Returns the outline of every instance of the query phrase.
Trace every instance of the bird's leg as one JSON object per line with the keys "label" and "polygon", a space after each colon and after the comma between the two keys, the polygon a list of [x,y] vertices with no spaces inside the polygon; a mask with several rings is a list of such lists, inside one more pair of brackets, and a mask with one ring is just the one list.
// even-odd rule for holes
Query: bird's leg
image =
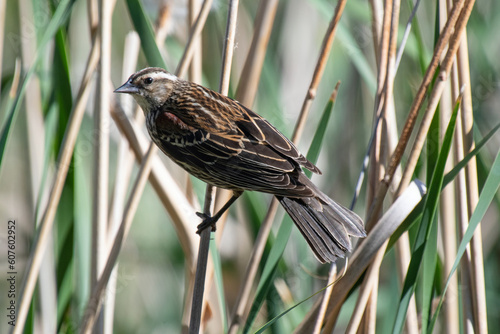
{"label": "bird's leg", "polygon": [[212,216],[210,216],[204,213],[198,212],[196,213],[199,217],[203,219],[202,223],[198,225],[197,229],[197,233],[199,234],[205,229],[210,226],[212,227],[212,231],[216,231],[216,223],[219,219],[227,210],[239,197],[242,193],[241,191],[237,192],[238,191],[234,191],[232,196],[224,205],[219,211]]}

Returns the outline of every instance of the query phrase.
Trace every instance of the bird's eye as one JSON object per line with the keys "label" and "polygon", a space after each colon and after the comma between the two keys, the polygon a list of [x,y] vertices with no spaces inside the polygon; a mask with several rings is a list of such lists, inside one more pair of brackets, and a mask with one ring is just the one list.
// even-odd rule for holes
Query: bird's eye
{"label": "bird's eye", "polygon": [[147,85],[151,84],[153,82],[153,78],[149,77],[148,77],[144,79],[144,83]]}

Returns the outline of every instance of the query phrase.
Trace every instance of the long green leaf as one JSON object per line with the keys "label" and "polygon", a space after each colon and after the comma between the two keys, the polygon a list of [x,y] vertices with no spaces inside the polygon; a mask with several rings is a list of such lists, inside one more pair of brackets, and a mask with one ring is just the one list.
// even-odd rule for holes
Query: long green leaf
{"label": "long green leaf", "polygon": [[[434,284],[434,280],[437,258],[436,254],[437,244],[437,215],[435,215],[431,224],[429,238],[423,255],[422,264],[421,288],[420,290],[422,303],[422,321],[427,321],[429,316],[430,309]],[[440,140],[439,136],[440,132],[440,121],[441,107],[439,104],[430,126],[427,135],[426,148],[426,176],[427,174],[426,184],[431,184],[431,178],[439,158],[439,153],[438,149]],[[424,328],[421,334],[426,334]]]}
{"label": "long green leaf", "polygon": [[451,281],[451,278],[455,272],[466,249],[474,234],[475,230],[483,218],[487,210],[494,198],[500,186],[500,152],[499,150],[489,173],[483,189],[481,193],[476,207],[470,219],[468,227],[460,244],[457,251],[457,255],[451,271],[450,272],[437,307],[432,319],[429,325],[428,332],[432,333],[438,315],[443,303],[445,295]]}
{"label": "long green leaf", "polygon": [[[479,154],[481,150],[489,141],[493,136],[500,128],[500,124],[498,124],[485,136],[478,142],[474,150],[465,156],[463,160],[456,164],[454,168],[446,174],[443,180],[443,188],[447,186],[458,174],[463,167],[474,157]],[[424,197],[400,226],[393,234],[390,239],[388,245],[387,250],[390,250],[395,243],[403,233],[407,231],[414,223],[418,221],[422,212],[423,204],[425,200],[427,195],[424,195]]]}
{"label": "long green leaf", "polygon": [[155,40],[155,37],[152,26],[149,19],[145,13],[141,3],[139,0],[127,0],[126,2],[128,7],[130,16],[134,25],[135,29],[140,36],[141,44],[144,54],[150,66],[155,67],[160,67],[167,69],[166,65],[162,57]]}
{"label": "long green leaf", "polygon": [[15,121],[23,98],[27,88],[27,85],[35,71],[47,44],[54,36],[61,25],[64,24],[69,16],[73,2],[69,0],[61,0],[45,31],[35,55],[33,64],[29,69],[22,81],[14,102],[9,113],[8,114],[7,119],[0,135],[0,166],[2,166],[2,162],[4,157],[9,135]]}
{"label": "long green leaf", "polygon": [[458,112],[458,108],[455,108],[451,118],[444,137],[442,146],[434,172],[432,176],[431,181],[424,205],[422,219],[418,230],[413,252],[405,280],[402,293],[398,307],[392,333],[401,333],[403,328],[409,303],[412,296],[415,290],[418,274],[420,269],[425,248],[429,239],[432,224],[436,213],[439,200],[439,196],[442,188],[444,175],[444,169],[451,145]]}

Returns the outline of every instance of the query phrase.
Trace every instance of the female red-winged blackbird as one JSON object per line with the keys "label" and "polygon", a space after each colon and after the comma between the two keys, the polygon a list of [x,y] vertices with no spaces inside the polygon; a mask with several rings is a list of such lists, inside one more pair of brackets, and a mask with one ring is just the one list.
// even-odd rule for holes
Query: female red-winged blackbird
{"label": "female red-winged blackbird", "polygon": [[361,219],[353,212],[335,202],[317,188],[302,172],[301,166],[320,174],[320,170],[300,153],[294,144],[263,118],[234,100],[194,83],[182,80],[160,68],[146,68],[134,74],[114,92],[131,94],[144,111],[148,131],[154,143],[169,157],[192,175],[212,185],[233,191],[233,196],[212,218],[199,214],[204,219],[198,231],[214,224],[245,189],[274,194],[297,226],[321,262],[333,262],[352,248],[349,236],[362,237],[366,236]]}

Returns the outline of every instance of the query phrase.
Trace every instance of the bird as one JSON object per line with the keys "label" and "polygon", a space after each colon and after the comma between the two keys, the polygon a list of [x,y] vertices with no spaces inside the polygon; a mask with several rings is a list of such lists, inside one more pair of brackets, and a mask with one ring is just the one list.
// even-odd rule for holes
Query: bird
{"label": "bird", "polygon": [[265,119],[237,101],[203,86],[180,78],[159,67],[149,67],[132,74],[126,82],[113,92],[131,94],[144,112],[147,130],[152,140],[164,154],[189,173],[208,184],[232,191],[232,196],[222,208],[212,216],[196,213],[204,220],[198,227],[198,233],[211,226],[215,229],[215,223],[244,191],[257,191],[274,195],[294,222],[317,258],[321,263],[334,262],[352,250],[351,237],[364,238],[366,234],[362,220],[356,213],[337,203],[321,191],[304,173],[302,167],[321,175],[320,170],[303,155],[291,141]]}

